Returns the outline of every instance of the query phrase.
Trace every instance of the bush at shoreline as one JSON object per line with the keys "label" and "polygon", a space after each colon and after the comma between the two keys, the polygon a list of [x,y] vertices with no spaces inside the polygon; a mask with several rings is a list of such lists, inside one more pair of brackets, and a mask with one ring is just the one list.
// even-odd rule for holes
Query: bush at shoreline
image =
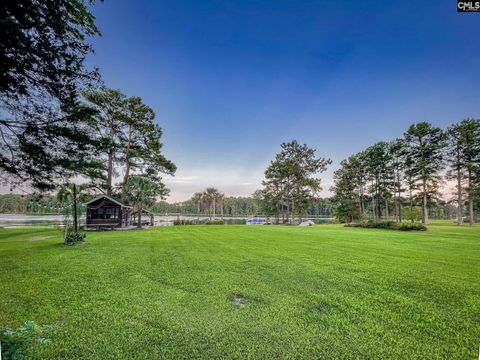
{"label": "bush at shoreline", "polygon": [[401,222],[391,221],[380,221],[376,222],[372,221],[367,221],[369,222],[353,223],[345,224],[345,227],[367,228],[376,229],[398,230],[401,231],[426,231],[427,227],[421,223],[416,222],[412,223]]}

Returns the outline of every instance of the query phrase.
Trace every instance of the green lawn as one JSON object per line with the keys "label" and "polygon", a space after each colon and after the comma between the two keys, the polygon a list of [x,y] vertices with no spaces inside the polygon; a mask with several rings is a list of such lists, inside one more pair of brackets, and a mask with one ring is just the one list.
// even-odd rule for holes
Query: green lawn
{"label": "green lawn", "polygon": [[48,344],[28,343],[23,349],[30,358],[57,359],[248,358],[304,358],[477,359],[480,340],[480,228],[457,227],[449,222],[430,226],[427,233],[415,233],[347,228],[337,225],[321,225],[310,228],[266,226],[200,226],[166,227],[145,231],[88,233],[87,243],[76,247],[63,247],[59,231],[37,228],[0,231],[0,329],[16,329],[29,319],[43,326],[44,336],[50,339]]}

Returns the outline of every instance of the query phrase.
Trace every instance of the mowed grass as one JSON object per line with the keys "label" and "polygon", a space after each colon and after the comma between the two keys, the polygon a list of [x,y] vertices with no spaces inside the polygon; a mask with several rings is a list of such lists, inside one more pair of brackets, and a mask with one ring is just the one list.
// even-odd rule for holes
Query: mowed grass
{"label": "mowed grass", "polygon": [[50,344],[32,343],[24,349],[30,358],[52,359],[253,358],[282,358],[477,359],[480,339],[480,228],[458,227],[449,222],[430,226],[428,232],[418,233],[345,228],[340,225],[322,225],[309,228],[270,226],[201,226],[163,227],[145,231],[105,232],[88,233],[87,243],[74,247],[63,247],[60,232],[49,229],[0,229],[0,329],[15,329],[30,319],[43,326]]}

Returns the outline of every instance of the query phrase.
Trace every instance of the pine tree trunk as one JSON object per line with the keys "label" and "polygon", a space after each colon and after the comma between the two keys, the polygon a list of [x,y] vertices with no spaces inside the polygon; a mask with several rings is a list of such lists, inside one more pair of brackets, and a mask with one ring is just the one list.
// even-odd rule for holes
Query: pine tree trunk
{"label": "pine tree trunk", "polygon": [[378,220],[380,221],[382,219],[383,215],[381,210],[382,206],[381,207],[382,199],[380,193],[381,192],[378,192],[377,199],[377,206]]}
{"label": "pine tree trunk", "polygon": [[375,189],[375,198],[376,216],[376,221],[380,221],[381,219],[380,201],[380,197],[378,187],[378,179],[376,180]]}
{"label": "pine tree trunk", "polygon": [[364,199],[363,188],[362,184],[361,179],[362,178],[358,177],[359,186],[358,187],[359,205],[359,209],[361,214],[365,213],[364,212]]}
{"label": "pine tree trunk", "polygon": [[132,142],[131,137],[132,130],[132,126],[130,124],[129,129],[128,141],[127,146],[125,154],[125,172],[123,182],[123,186],[125,189],[125,185],[128,179],[130,170],[130,157],[129,159],[130,154],[131,142]]}
{"label": "pine tree trunk", "polygon": [[470,197],[469,200],[469,224],[470,226],[474,226],[475,224],[474,212],[474,208],[473,197]]}
{"label": "pine tree trunk", "polygon": [[115,133],[114,127],[110,127],[110,147],[108,151],[107,168],[107,195],[110,196],[112,195],[112,191],[113,169],[113,145]]}
{"label": "pine tree trunk", "polygon": [[423,180],[423,197],[422,216],[422,223],[426,225],[429,223],[428,211],[427,200],[427,189],[426,182],[427,181]]}
{"label": "pine tree trunk", "polygon": [[400,185],[399,187],[398,194],[398,198],[397,198],[398,200],[399,222],[402,222],[403,218],[402,220],[402,205],[401,196]]}
{"label": "pine tree trunk", "polygon": [[286,210],[286,223],[289,224],[290,222],[290,209],[289,204],[287,201]]}
{"label": "pine tree trunk", "polygon": [[282,210],[282,224],[285,224],[285,211],[283,203],[281,206]]}
{"label": "pine tree trunk", "polygon": [[[409,185],[409,190],[410,210],[410,214],[414,213],[413,212],[413,200],[412,187],[413,186]],[[413,222],[413,218],[409,221]]]}
{"label": "pine tree trunk", "polygon": [[473,191],[472,186],[473,188],[472,179],[472,174],[470,168],[468,171],[468,183],[469,189],[468,193],[469,209],[469,223],[470,227],[475,225],[474,211],[474,206]]}
{"label": "pine tree trunk", "polygon": [[388,201],[389,200],[385,199],[385,217],[387,221],[389,217]]}
{"label": "pine tree trunk", "polygon": [[294,212],[294,200],[292,200],[292,219],[291,223],[294,224],[295,215]]}
{"label": "pine tree trunk", "polygon": [[457,144],[457,202],[458,200],[457,217],[458,225],[462,225],[463,223],[463,198],[462,179],[462,175],[460,165],[460,150]]}
{"label": "pine tree trunk", "polygon": [[457,201],[458,199],[457,217],[458,225],[463,225],[463,192],[462,185],[461,170],[459,165],[457,165]]}
{"label": "pine tree trunk", "polygon": [[393,194],[394,214],[396,223],[397,222],[399,222],[399,216],[397,202],[397,196],[395,190],[393,193]]}
{"label": "pine tree trunk", "polygon": [[359,211],[363,216],[364,210],[364,199],[362,186],[360,184],[358,193],[359,197]]}
{"label": "pine tree trunk", "polygon": [[113,155],[110,149],[109,151],[107,163],[107,195],[110,196],[112,195],[112,183],[113,163]]}
{"label": "pine tree trunk", "polygon": [[142,215],[142,209],[139,209],[138,212],[138,220],[137,227],[140,228],[141,228],[142,224],[142,221],[141,223],[142,218],[141,213]]}
{"label": "pine tree trunk", "polygon": [[397,171],[396,174],[396,190],[394,190],[394,198],[395,196],[394,202],[396,217],[397,221],[401,223],[402,222],[402,218],[401,197],[401,179],[399,171]]}

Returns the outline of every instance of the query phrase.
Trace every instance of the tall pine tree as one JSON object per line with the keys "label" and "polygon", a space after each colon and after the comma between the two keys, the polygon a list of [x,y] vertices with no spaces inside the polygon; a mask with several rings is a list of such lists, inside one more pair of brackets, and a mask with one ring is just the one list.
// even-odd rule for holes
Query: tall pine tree
{"label": "tall pine tree", "polygon": [[411,125],[405,134],[406,153],[406,164],[409,166],[407,170],[412,182],[417,186],[421,196],[422,202],[422,223],[429,224],[429,216],[428,209],[429,199],[438,192],[438,187],[441,180],[440,172],[444,167],[444,155],[443,151],[446,146],[446,136],[442,129],[433,126],[427,122],[422,122]]}
{"label": "tall pine tree", "polygon": [[478,198],[479,186],[480,160],[480,121],[473,119],[466,119],[461,122],[453,125],[448,130],[450,149],[449,161],[456,178],[458,211],[457,215],[459,224],[463,224],[464,191],[467,195],[469,225],[473,226],[475,222],[474,203]]}

